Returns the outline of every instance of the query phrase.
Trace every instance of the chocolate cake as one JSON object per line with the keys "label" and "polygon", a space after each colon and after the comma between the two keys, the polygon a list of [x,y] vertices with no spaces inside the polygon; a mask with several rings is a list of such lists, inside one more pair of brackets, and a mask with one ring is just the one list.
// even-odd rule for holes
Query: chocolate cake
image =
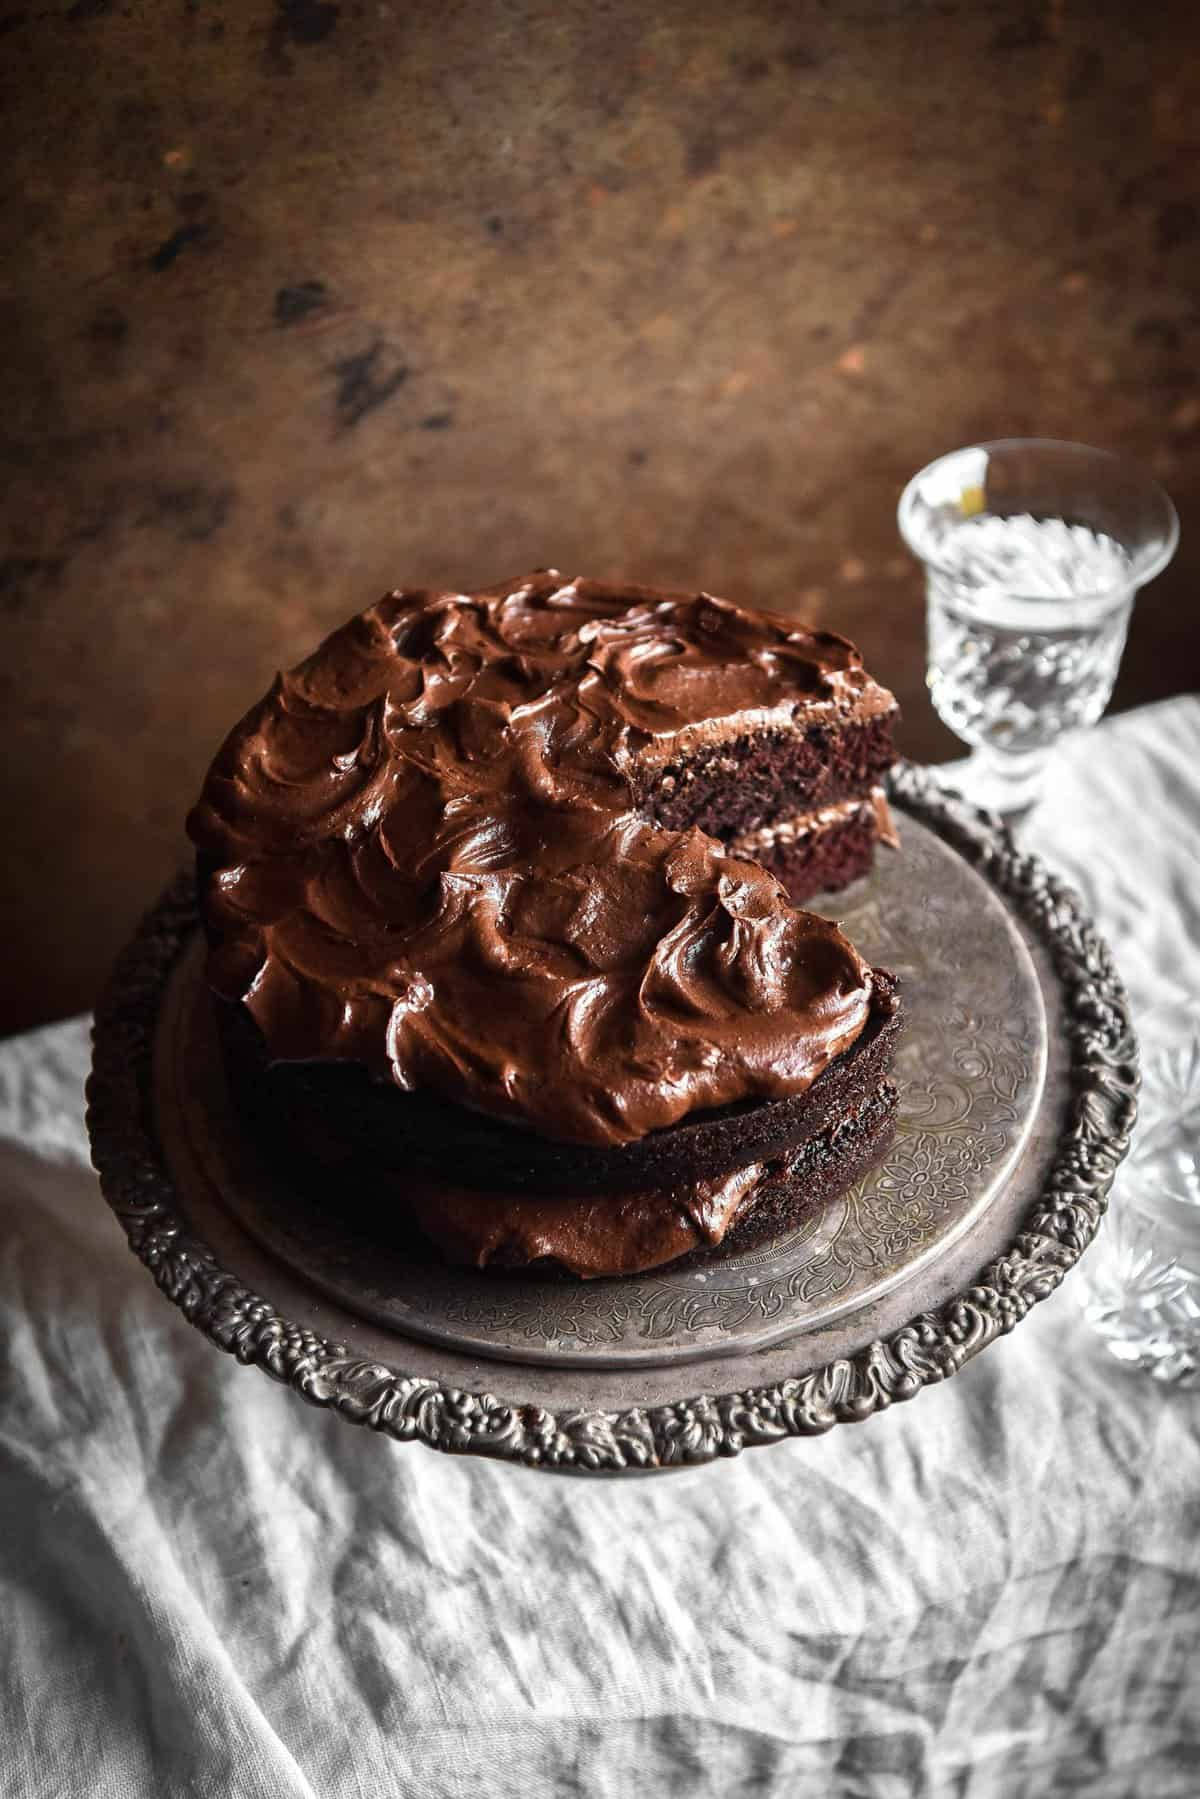
{"label": "chocolate cake", "polygon": [[888,1071],[900,1018],[894,979],[864,962],[840,930],[792,901],[865,871],[878,837],[892,838],[881,780],[892,760],[895,705],[845,640],[711,598],[578,581],[545,572],[472,595],[397,591],[335,633],[246,716],[221,748],[190,818],[229,1085],[251,1131],[321,1198],[389,1236],[414,1230],[452,1261],[589,1276],[626,1273],[759,1240],[843,1188],[881,1151],[896,1103]]}

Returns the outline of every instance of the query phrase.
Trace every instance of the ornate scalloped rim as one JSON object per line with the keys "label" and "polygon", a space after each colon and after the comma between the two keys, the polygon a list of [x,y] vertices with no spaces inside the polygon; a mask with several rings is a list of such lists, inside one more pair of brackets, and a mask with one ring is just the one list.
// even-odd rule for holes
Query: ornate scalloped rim
{"label": "ornate scalloped rim", "polygon": [[1065,994],[1065,1029],[1070,1051],[1070,1101],[1054,1162],[1009,1251],[988,1265],[972,1287],[888,1337],[799,1378],[738,1393],[696,1396],[659,1407],[603,1413],[508,1405],[490,1393],[449,1388],[369,1361],[289,1321],[219,1266],[209,1248],[185,1230],[150,1125],[152,1039],[165,980],[196,921],[192,879],[184,875],[167,890],[118,961],[95,1018],[93,1071],[88,1086],[88,1125],[101,1187],[135,1250],[163,1291],[214,1344],[352,1422],[448,1453],[487,1455],[535,1467],[608,1474],[699,1464],[788,1437],[819,1434],[838,1422],[857,1422],[950,1376],[1055,1289],[1095,1234],[1136,1115],[1137,1055],[1127,1000],[1106,946],[1073,893],[1035,858],[1019,851],[1003,823],[944,790],[930,771],[901,764],[890,781],[893,798],[947,840],[1003,894],[1048,949]]}

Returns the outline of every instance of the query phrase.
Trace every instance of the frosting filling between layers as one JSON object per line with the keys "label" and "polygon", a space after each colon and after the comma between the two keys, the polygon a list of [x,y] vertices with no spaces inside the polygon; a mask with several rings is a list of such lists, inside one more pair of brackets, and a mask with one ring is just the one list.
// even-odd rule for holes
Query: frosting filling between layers
{"label": "frosting filling between layers", "polygon": [[551,572],[475,595],[395,593],[336,633],[243,719],[218,755],[188,826],[201,856],[214,990],[247,1006],[277,1061],[355,1061],[406,1090],[425,1089],[566,1143],[626,1144],[704,1110],[800,1094],[862,1034],[872,1000],[871,971],[836,926],[793,907],[773,876],[697,830],[666,830],[635,809],[632,772],[677,752],[688,733],[735,737],[760,717],[802,732],[818,717],[853,722],[893,707],[846,641],[710,598],[563,581]]}
{"label": "frosting filling between layers", "polygon": [[733,838],[729,847],[732,854],[754,856],[782,844],[791,844],[860,816],[870,814],[873,818],[877,840],[898,848],[899,840],[883,788],[876,785],[867,796],[852,797],[810,812],[777,821]]}

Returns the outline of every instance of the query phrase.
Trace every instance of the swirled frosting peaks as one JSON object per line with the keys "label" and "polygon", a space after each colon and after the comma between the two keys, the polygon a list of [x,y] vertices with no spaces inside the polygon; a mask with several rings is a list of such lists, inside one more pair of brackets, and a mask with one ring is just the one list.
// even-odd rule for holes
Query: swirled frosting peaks
{"label": "swirled frosting peaks", "polygon": [[669,755],[760,728],[804,728],[816,718],[862,718],[892,705],[844,640],[710,598],[570,582],[549,571],[475,595],[397,591],[342,628],[270,691],[226,739],[188,823],[205,868],[212,985],[250,1010],[276,1060],[353,1059],[404,1089],[426,1088],[559,1139],[604,1145],[630,1141],[703,1109],[802,1092],[864,1029],[870,1000],[871,973],[837,927],[793,907],[774,877],[698,831],[666,831],[638,809],[639,783]]}

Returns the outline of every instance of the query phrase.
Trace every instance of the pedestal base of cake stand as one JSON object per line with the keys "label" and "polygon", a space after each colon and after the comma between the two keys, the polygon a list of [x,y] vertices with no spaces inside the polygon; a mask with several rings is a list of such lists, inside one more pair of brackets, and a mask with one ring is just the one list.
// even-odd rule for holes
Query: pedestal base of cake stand
{"label": "pedestal base of cake stand", "polygon": [[578,1473],[641,1473],[701,1463],[748,1447],[858,1419],[949,1375],[1056,1286],[1094,1233],[1133,1118],[1137,1060],[1124,997],[1104,947],[1075,901],[992,820],[944,793],[921,771],[901,768],[893,781],[903,847],[880,855],[871,879],[817,907],[841,919],[863,954],[900,975],[906,1023],[894,1075],[901,1094],[895,1139],[880,1163],[843,1195],[775,1242],[702,1266],[601,1282],[547,1281],[457,1269],[358,1237],[341,1222],[335,1193],[321,1207],[297,1198],[242,1136],[226,1090],[206,993],[190,883],[165,895],[120,963],[98,1017],[89,1119],[104,1192],[162,1288],[215,1342],[352,1420],[431,1447]]}

